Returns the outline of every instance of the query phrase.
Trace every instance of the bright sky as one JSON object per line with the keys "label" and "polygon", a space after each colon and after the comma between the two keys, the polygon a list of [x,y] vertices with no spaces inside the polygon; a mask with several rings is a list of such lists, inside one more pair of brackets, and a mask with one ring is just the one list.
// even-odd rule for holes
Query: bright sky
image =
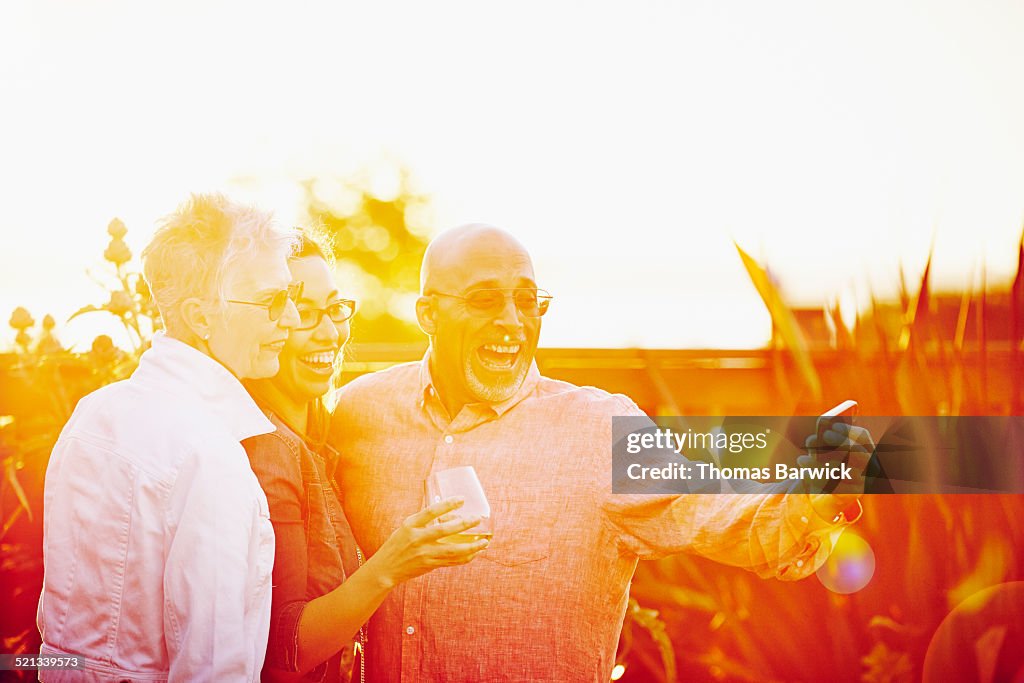
{"label": "bright sky", "polygon": [[[296,218],[295,180],[401,161],[435,199],[437,228],[477,219],[511,229],[533,251],[540,283],[558,296],[541,339],[548,346],[746,347],[763,344],[769,320],[733,249],[732,239],[769,264],[794,304],[821,304],[826,297],[865,301],[870,292],[894,294],[900,261],[915,282],[934,238],[937,283],[960,288],[985,263],[990,284],[1012,276],[1024,213],[1024,8],[1020,0],[826,3],[780,2],[481,3],[469,2],[276,3],[272,11],[254,3],[9,0],[0,5],[0,325],[0,340],[13,337],[5,320],[16,304],[61,317],[104,296],[84,270],[103,271],[104,226],[115,215],[126,221],[136,253],[161,217],[191,192],[220,189]],[[82,318],[64,333],[76,339],[94,332]]]}

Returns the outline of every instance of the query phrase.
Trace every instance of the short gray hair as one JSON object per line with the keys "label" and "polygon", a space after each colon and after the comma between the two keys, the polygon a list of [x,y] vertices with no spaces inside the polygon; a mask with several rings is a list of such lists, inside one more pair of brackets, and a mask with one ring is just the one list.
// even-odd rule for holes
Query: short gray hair
{"label": "short gray hair", "polygon": [[194,195],[161,221],[155,234],[142,253],[144,275],[166,328],[170,331],[180,328],[180,304],[190,297],[213,298],[223,305],[225,275],[236,261],[268,249],[279,251],[284,259],[295,250],[298,244],[296,232],[279,228],[271,214],[252,206],[235,203],[220,193]]}

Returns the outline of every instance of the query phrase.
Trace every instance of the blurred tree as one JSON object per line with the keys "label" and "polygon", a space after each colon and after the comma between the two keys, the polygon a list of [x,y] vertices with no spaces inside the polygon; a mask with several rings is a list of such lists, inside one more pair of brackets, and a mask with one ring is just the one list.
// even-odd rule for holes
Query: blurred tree
{"label": "blurred tree", "polygon": [[432,230],[432,212],[429,197],[415,190],[406,169],[393,168],[371,176],[368,172],[355,179],[322,178],[302,182],[310,225],[319,225],[332,239],[337,262],[336,271],[342,292],[358,300],[358,312],[352,327],[352,340],[358,342],[415,342],[425,339],[415,322],[415,300],[418,293],[420,264]]}

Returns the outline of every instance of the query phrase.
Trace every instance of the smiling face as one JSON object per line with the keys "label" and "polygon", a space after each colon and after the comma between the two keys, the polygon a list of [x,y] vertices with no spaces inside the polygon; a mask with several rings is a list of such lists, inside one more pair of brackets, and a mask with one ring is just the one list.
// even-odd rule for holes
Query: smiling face
{"label": "smiling face", "polygon": [[[349,321],[337,324],[324,314],[317,325],[310,329],[296,329],[291,332],[279,358],[281,371],[271,380],[278,395],[295,406],[305,406],[311,401],[324,395],[330,388],[339,352],[349,337]],[[303,292],[298,304],[299,311],[311,309],[326,309],[341,298],[326,261],[318,255],[292,259],[289,263],[292,281],[303,283]]]}
{"label": "smiling face", "polygon": [[485,226],[470,226],[449,233],[436,240],[425,260],[424,293],[417,308],[421,325],[431,337],[431,367],[434,383],[450,411],[475,402],[498,403],[511,398],[523,383],[534,357],[541,328],[541,318],[527,316],[517,310],[510,291],[495,293],[503,299],[500,310],[484,317],[463,299],[441,294],[463,297],[472,292],[483,289],[536,288],[531,259],[523,247],[507,233]]}
{"label": "smiling face", "polygon": [[[294,307],[290,302],[278,321],[271,321],[267,307],[229,303],[221,307],[210,307],[207,314],[209,324],[206,342],[210,355],[240,379],[271,377],[279,370],[278,356],[284,348],[291,328],[299,322]],[[229,272],[225,274],[224,299],[268,304],[275,294],[289,285],[291,278],[285,255],[279,250],[264,250],[233,263]]]}

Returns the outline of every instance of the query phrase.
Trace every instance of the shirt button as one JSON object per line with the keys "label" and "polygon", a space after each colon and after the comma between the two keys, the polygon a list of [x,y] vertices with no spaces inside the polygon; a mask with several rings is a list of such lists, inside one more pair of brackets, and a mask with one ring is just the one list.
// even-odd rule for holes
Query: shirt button
{"label": "shirt button", "polygon": [[446,435],[444,438],[445,443],[449,444],[453,443],[454,438],[450,435]]}
{"label": "shirt button", "polygon": [[808,517],[804,516],[801,516],[800,521],[805,524],[807,524],[809,521]]}
{"label": "shirt button", "polygon": [[[795,563],[798,568],[802,568],[803,564],[804,566],[804,562],[803,560],[799,560]],[[412,628],[411,626],[410,629]]]}
{"label": "shirt button", "polygon": [[406,629],[406,634],[412,635],[416,632],[414,626],[409,625]]}

